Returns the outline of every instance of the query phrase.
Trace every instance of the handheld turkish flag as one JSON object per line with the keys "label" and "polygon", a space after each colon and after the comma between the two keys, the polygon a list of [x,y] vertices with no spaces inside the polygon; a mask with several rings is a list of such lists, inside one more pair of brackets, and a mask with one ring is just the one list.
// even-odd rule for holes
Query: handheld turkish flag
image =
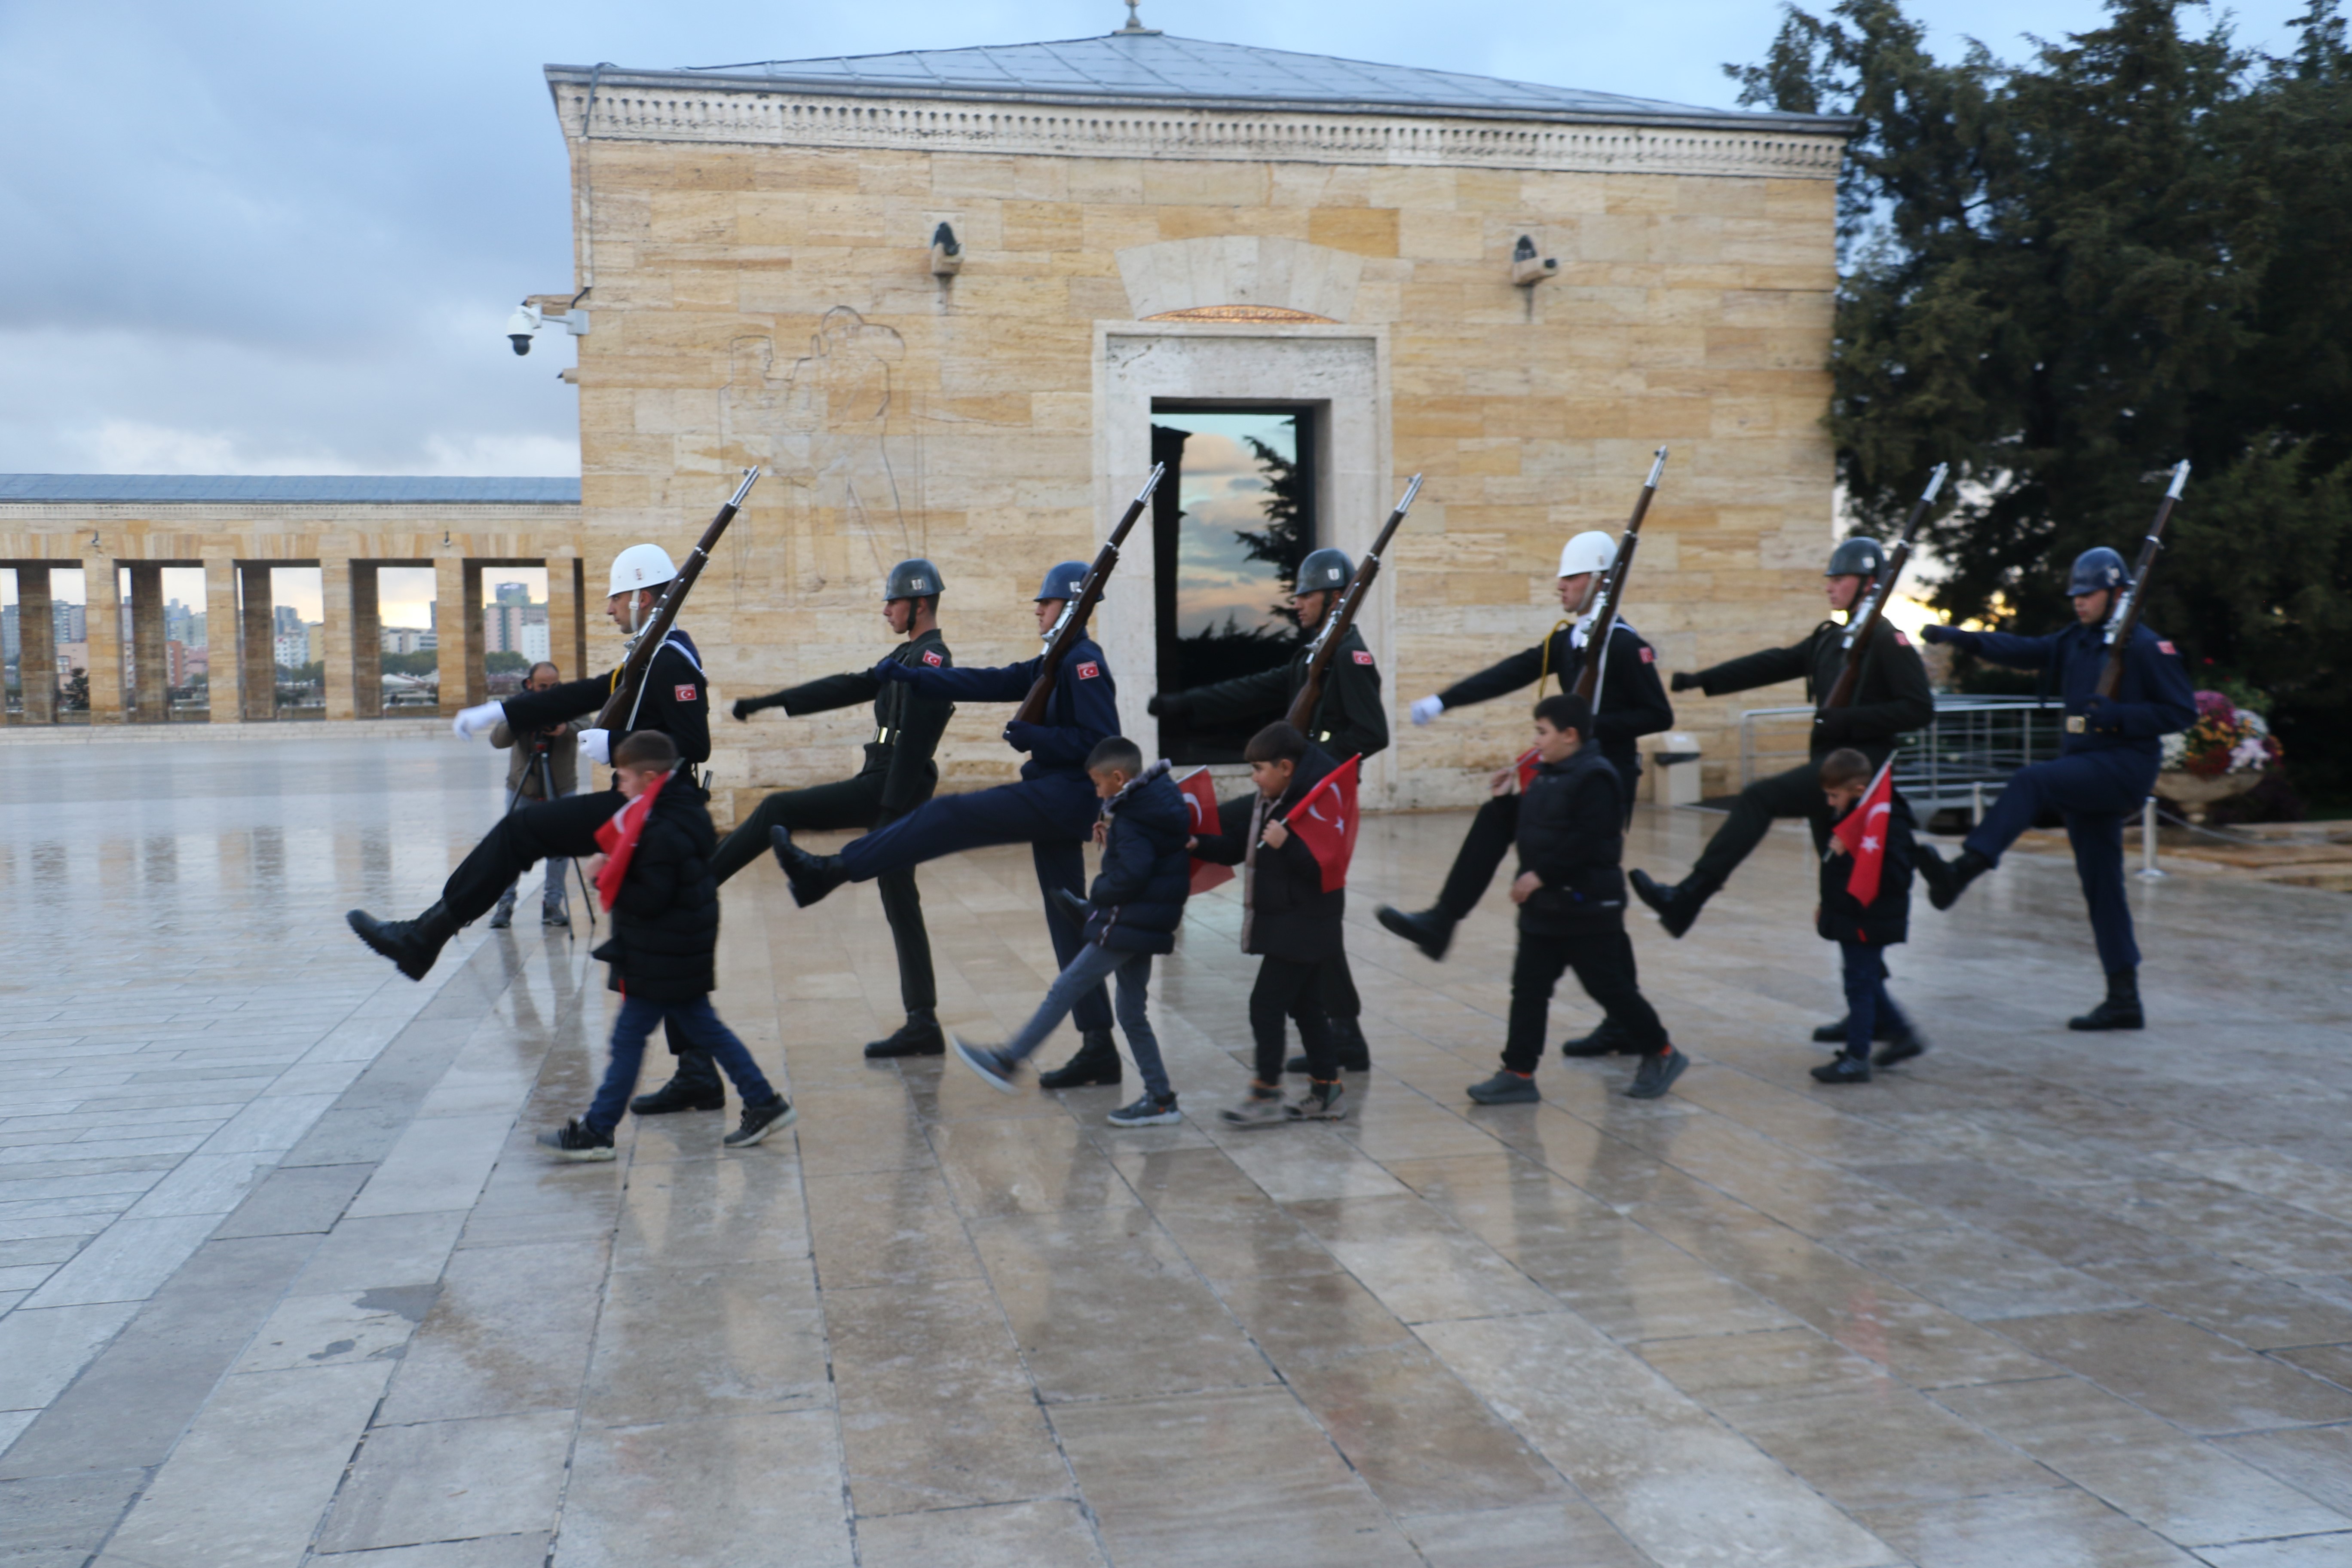
{"label": "handheld turkish flag", "polygon": [[[1209,770],[1201,766],[1177,782],[1186,799],[1191,820],[1192,836],[1215,836],[1220,825],[1218,807]],[[1190,860],[1191,875],[1189,892],[1195,896],[1234,879],[1232,868],[1194,858]]]}
{"label": "handheld turkish flag", "polygon": [[1885,863],[1887,826],[1892,808],[1891,758],[1882,768],[1854,809],[1832,829],[1832,837],[1845,847],[1853,862],[1847,886],[1848,893],[1865,908],[1874,902],[1879,891]]}
{"label": "handheld turkish flag", "polygon": [[1284,818],[1284,826],[1305,843],[1320,867],[1322,890],[1328,893],[1344,886],[1355,843],[1358,826],[1357,802],[1360,756],[1352,756],[1322,779]]}
{"label": "handheld turkish flag", "polygon": [[596,878],[596,889],[606,911],[612,910],[655,800],[673,774],[666,773],[656,777],[643,794],[627,804],[594,831],[594,841],[606,857],[606,863]]}
{"label": "handheld turkish flag", "polygon": [[1525,794],[1531,786],[1540,763],[1540,758],[1537,751],[1531,747],[1516,759],[1515,763],[1520,793]]}

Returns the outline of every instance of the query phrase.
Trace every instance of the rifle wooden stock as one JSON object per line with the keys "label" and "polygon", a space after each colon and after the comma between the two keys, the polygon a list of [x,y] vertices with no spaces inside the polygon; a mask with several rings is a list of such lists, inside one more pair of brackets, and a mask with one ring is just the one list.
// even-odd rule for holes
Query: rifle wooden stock
{"label": "rifle wooden stock", "polygon": [[1625,531],[1617,548],[1594,613],[1592,627],[1586,643],[1589,653],[1583,662],[1574,691],[1597,709],[1608,646],[1618,617],[1623,589],[1638,543],[1639,533],[1668,458],[1668,447],[1661,447],[1654,452],[1653,467],[1635,502]]}
{"label": "rifle wooden stock", "polygon": [[2185,459],[2179,463],[2144,541],[2128,584],[2123,589],[2121,601],[2111,608],[2104,637],[2109,651],[2095,689],[2100,698],[2113,700],[2119,687],[2129,645],[2138,622],[2149,574],[2161,546],[2161,536],[2176,503],[2184,490],[2190,466]]}
{"label": "rifle wooden stock", "polygon": [[1917,531],[1945,482],[1948,465],[1938,465],[1909,515],[1883,570],[1867,589],[1865,598],[1850,611],[1844,636],[1845,659],[1836,681],[1821,701],[1822,711],[1851,706],[1862,668],[1889,597],[1912,552]]}
{"label": "rifle wooden stock", "polygon": [[1285,715],[1288,723],[1311,737],[1311,721],[1320,699],[1328,668],[1362,603],[1363,595],[1379,573],[1382,554],[1404,520],[1423,482],[1421,474],[1412,477],[1405,491],[1337,602],[1327,610],[1321,626],[1311,646],[1306,679]]}
{"label": "rifle wooden stock", "polygon": [[634,728],[649,665],[670,631],[684,601],[717,544],[762,471],[756,466],[746,469],[736,491],[719,510],[687,560],[666,587],[650,620],[630,643],[608,700],[599,713],[594,728],[625,731]]}
{"label": "rifle wooden stock", "polygon": [[1038,675],[1013,717],[1013,722],[1042,723],[1064,658],[1085,633],[1086,624],[1101,599],[1108,576],[1118,562],[1120,548],[1145,510],[1165,470],[1165,464],[1155,464],[1141,489],[1092,563],[1077,598],[1065,603],[1063,613],[1046,636]]}

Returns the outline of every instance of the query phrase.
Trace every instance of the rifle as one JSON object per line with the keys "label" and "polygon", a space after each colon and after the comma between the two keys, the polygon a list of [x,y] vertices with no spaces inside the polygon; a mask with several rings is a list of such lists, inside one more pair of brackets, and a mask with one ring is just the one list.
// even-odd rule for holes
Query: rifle
{"label": "rifle", "polygon": [[1949,465],[1938,464],[1907,519],[1883,570],[1864,591],[1864,598],[1850,610],[1843,641],[1846,659],[1838,678],[1821,703],[1822,711],[1851,706],[1861,671],[1886,602],[1911,553],[1916,534],[1944,484]]}
{"label": "rifle", "polygon": [[1319,701],[1328,667],[1361,605],[1363,594],[1379,573],[1383,552],[1404,520],[1423,483],[1421,474],[1412,477],[1404,493],[1335,605],[1327,609],[1321,627],[1309,646],[1306,679],[1286,710],[1286,721],[1303,733],[1311,734],[1310,724]]}
{"label": "rifle", "polygon": [[1655,450],[1653,467],[1638,497],[1624,533],[1616,551],[1596,607],[1586,646],[1588,650],[1574,692],[1598,710],[1607,647],[1617,620],[1623,589],[1637,546],[1639,532],[1667,460],[1668,448],[1663,446]]}
{"label": "rifle", "polygon": [[756,466],[744,470],[742,480],[731,497],[718,511],[684,564],[667,584],[648,623],[630,638],[621,668],[615,672],[614,689],[593,727],[625,731],[635,729],[648,667],[674,625],[679,608],[716,545],[762,471]]}
{"label": "rifle", "polygon": [[[2190,465],[2186,459],[2179,463],[2144,541],[2130,578],[2107,618],[2104,638],[2109,653],[2095,690],[2098,696],[2112,701],[2118,689],[2130,642],[2137,626],[2147,580],[2161,545],[2161,535],[2174,507],[2184,489]],[[2079,716],[2068,720],[2070,730],[2078,722]]]}
{"label": "rifle", "polygon": [[1142,487],[1091,565],[1076,599],[1066,601],[1060,616],[1045,635],[1039,672],[1013,721],[1034,724],[1044,721],[1060,666],[1071,647],[1085,635],[1085,625],[1102,597],[1108,576],[1118,562],[1120,547],[1142,514],[1165,471],[1165,464],[1155,464]]}

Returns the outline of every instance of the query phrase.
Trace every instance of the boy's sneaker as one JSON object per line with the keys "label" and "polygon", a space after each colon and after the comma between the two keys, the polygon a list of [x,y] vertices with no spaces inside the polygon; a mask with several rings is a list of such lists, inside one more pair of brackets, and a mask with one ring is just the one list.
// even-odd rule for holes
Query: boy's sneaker
{"label": "boy's sneaker", "polygon": [[1872,1080],[1873,1071],[1870,1062],[1863,1058],[1843,1054],[1830,1061],[1811,1069],[1811,1075],[1816,1081],[1831,1085],[1868,1083]]}
{"label": "boy's sneaker", "polygon": [[797,1119],[797,1111],[785,1098],[779,1096],[769,1101],[757,1105],[747,1104],[742,1107],[738,1129],[722,1136],[722,1144],[731,1149],[757,1145],[772,1131],[789,1126]]}
{"label": "boy's sneaker", "polygon": [[1107,1120],[1112,1126],[1137,1127],[1172,1124],[1183,1119],[1178,1108],[1177,1095],[1172,1091],[1163,1099],[1156,1099],[1148,1091],[1130,1103],[1108,1113]]}
{"label": "boy's sneaker", "polygon": [[1481,1105],[1538,1102],[1541,1097],[1532,1076],[1500,1070],[1488,1079],[1471,1085],[1466,1091],[1470,1099]]}
{"label": "boy's sneaker", "polygon": [[1688,1058],[1670,1046],[1664,1052],[1642,1058],[1633,1085],[1625,1091],[1629,1098],[1652,1099],[1662,1097],[1687,1068]]}
{"label": "boy's sneaker", "polygon": [[1253,1128],[1281,1124],[1292,1119],[1276,1090],[1254,1088],[1242,1104],[1220,1112],[1222,1121],[1230,1126]]}
{"label": "boy's sneaker", "polygon": [[1345,1104],[1346,1091],[1342,1084],[1336,1080],[1327,1083],[1310,1083],[1308,1089],[1288,1107],[1288,1114],[1294,1121],[1342,1120],[1346,1115]]}
{"label": "boy's sneaker", "polygon": [[1887,1042],[1877,1054],[1875,1060],[1877,1066],[1889,1067],[1912,1059],[1925,1053],[1927,1045],[1913,1030],[1905,1029],[1887,1038]]}
{"label": "boy's sneaker", "polygon": [[589,1128],[583,1120],[573,1119],[561,1130],[539,1133],[536,1142],[552,1152],[557,1159],[579,1162],[612,1161],[616,1157],[614,1141],[610,1132],[597,1132]]}
{"label": "boy's sneaker", "polygon": [[1015,1092],[1014,1079],[1019,1064],[1009,1060],[993,1048],[971,1045],[950,1032],[948,1037],[956,1055],[981,1078],[1001,1092],[1010,1094]]}

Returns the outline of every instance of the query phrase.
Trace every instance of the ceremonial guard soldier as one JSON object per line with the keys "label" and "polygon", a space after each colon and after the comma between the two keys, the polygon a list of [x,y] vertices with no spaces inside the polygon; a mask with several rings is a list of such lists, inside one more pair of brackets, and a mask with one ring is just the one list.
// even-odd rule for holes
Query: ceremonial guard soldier
{"label": "ceremonial guard soldier", "polygon": [[[1107,660],[1090,637],[1081,636],[1068,649],[1057,671],[1042,723],[1009,721],[1003,737],[1015,751],[1027,753],[1019,782],[982,791],[935,797],[845,846],[839,855],[815,856],[793,844],[788,826],[772,826],[769,837],[798,905],[813,905],[845,882],[875,879],[954,852],[997,844],[1029,842],[1058,963],[1066,970],[1083,939],[1084,854],[1101,806],[1085,763],[1096,746],[1119,731],[1114,685]],[[956,668],[894,658],[877,664],[872,675],[931,702],[1024,700],[1044,664],[1042,657],[996,668]],[[1069,1063],[1038,1079],[1046,1089],[1120,1082],[1122,1065],[1111,1033],[1112,1013],[1100,984],[1083,993],[1072,1013],[1084,1044]],[[1047,572],[1034,601],[1041,634],[1055,625],[1066,602],[1080,598],[1088,563],[1065,561]]]}
{"label": "ceremonial guard soldier", "polygon": [[[456,931],[493,909],[501,893],[534,863],[551,857],[587,858],[599,852],[593,834],[626,803],[615,787],[530,805],[504,816],[446,879],[441,898],[412,921],[382,921],[356,909],[346,919],[361,940],[413,980],[422,980]],[[659,730],[669,736],[681,762],[670,788],[699,787],[691,765],[707,762],[709,752],[707,683],[692,639],[675,626],[652,657],[631,730],[617,731],[592,728],[580,733],[581,749],[593,763],[609,764],[613,746],[637,730]],[[467,709],[457,716],[454,728],[462,739],[505,722],[511,732],[539,731],[600,710],[618,686],[622,671],[615,670]],[[656,611],[662,588],[677,574],[670,557],[659,545],[640,542],[619,552],[611,567],[606,613],[623,631],[634,635]]]}
{"label": "ceremonial guard soldier", "polygon": [[2108,984],[2104,1001],[2068,1025],[2076,1031],[2144,1027],[2144,1014],[2136,982],[2139,955],[2124,883],[2123,830],[2126,819],[2142,809],[2159,770],[2162,735],[2186,729],[2196,718],[2194,692],[2173,644],[2142,624],[2130,626],[2113,697],[2099,695],[2102,672],[2110,656],[2104,631],[2119,593],[2132,584],[2122,555],[2097,546],[2075,559],[2069,585],[2077,624],[2052,635],[2029,637],[1927,626],[1922,636],[2001,665],[2042,672],[2063,693],[2066,728],[2059,758],[2026,766],[2007,780],[1995,805],[1966,837],[1961,854],[1949,865],[1924,846],[1919,869],[1936,909],[1948,910],[1971,882],[1998,865],[2003,851],[2046,809],[2062,813]]}

